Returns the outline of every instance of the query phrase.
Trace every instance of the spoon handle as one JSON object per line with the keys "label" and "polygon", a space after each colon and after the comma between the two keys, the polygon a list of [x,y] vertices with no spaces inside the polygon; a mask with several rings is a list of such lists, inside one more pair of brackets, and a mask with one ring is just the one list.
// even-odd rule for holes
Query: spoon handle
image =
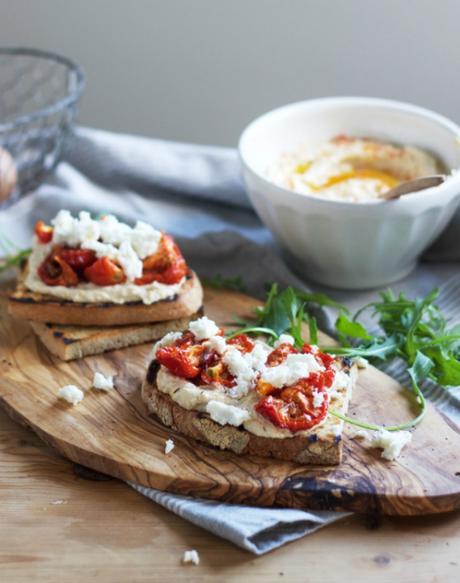
{"label": "spoon handle", "polygon": [[445,175],[431,175],[404,182],[383,194],[383,198],[386,200],[393,200],[403,196],[442,184],[447,178]]}

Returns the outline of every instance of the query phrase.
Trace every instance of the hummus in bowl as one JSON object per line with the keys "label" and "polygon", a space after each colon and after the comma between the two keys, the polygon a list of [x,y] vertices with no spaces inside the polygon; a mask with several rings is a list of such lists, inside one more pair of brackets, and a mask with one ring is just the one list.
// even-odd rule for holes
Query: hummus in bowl
{"label": "hummus in bowl", "polygon": [[378,202],[386,192],[402,182],[441,172],[441,165],[435,157],[423,150],[412,146],[400,146],[364,138],[356,138],[343,135],[339,135],[314,147],[310,146],[301,146],[294,150],[279,155],[267,169],[266,174],[267,179],[282,187],[301,194],[317,196],[322,198],[352,202]]}

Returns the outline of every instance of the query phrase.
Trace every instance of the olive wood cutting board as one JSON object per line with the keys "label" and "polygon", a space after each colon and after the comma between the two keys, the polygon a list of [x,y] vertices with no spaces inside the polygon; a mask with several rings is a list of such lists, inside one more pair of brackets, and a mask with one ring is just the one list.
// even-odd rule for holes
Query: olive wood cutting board
{"label": "olive wood cutting board", "polygon": [[[232,453],[219,451],[177,435],[148,416],[138,392],[146,370],[149,345],[138,346],[66,363],[52,356],[35,337],[27,323],[11,319],[6,312],[6,299],[2,297],[0,303],[0,403],[12,417],[29,426],[46,442],[70,460],[124,480],[177,493],[235,503],[329,510],[349,510],[364,513],[381,513],[391,515],[417,515],[445,512],[460,508],[460,431],[430,405],[425,419],[414,432],[413,439],[396,462],[382,460],[379,449],[368,449],[357,440],[343,437],[344,457],[340,466],[311,467],[261,458],[240,457]],[[388,424],[408,420],[415,412],[410,393],[389,377],[371,366],[360,372],[349,413],[359,419]],[[223,324],[238,316],[247,316],[258,302],[248,296],[228,291],[206,290],[205,302],[207,315]],[[88,391],[83,401],[74,407],[57,398],[57,389],[66,384],[75,384]],[[115,377],[116,390],[107,393],[90,389],[93,374],[96,370]],[[170,454],[164,454],[165,440],[172,436],[176,446]]]}

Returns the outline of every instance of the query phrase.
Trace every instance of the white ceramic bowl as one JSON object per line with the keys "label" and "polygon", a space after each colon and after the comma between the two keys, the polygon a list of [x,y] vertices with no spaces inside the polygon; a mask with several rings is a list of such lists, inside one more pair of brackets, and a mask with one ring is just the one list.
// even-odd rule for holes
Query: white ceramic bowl
{"label": "white ceramic bowl", "polygon": [[365,203],[333,201],[296,193],[276,185],[264,178],[267,167],[282,153],[293,149],[302,144],[317,144],[340,134],[371,138],[424,148],[437,154],[450,170],[460,168],[460,127],[434,112],[408,104],[382,99],[345,97],[318,99],[296,103],[272,111],[258,118],[247,127],[240,138],[239,149],[247,191],[257,213],[276,238],[293,268],[304,276],[328,286],[346,289],[358,289],[384,286],[405,276],[414,268],[420,255],[441,232],[455,211],[460,197],[460,172],[451,177],[442,185],[389,202]]}

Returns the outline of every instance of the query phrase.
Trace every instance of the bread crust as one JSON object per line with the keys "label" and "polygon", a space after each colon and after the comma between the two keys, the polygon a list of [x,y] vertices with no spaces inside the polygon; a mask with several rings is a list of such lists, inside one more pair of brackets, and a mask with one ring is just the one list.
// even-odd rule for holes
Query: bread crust
{"label": "bread crust", "polygon": [[103,303],[79,303],[60,299],[52,296],[33,292],[27,289],[22,282],[18,282],[17,288],[9,298],[8,310],[11,315],[18,318],[39,322],[68,325],[89,326],[114,326],[158,322],[177,319],[191,316],[201,308],[203,299],[203,292],[198,276],[191,270],[180,293],[173,297],[156,302],[150,305],[146,305],[141,302],[130,302],[125,304]]}
{"label": "bread crust", "polygon": [[200,316],[200,312],[187,317],[155,323],[108,327],[98,327],[68,326],[56,324],[47,324],[40,322],[30,322],[33,330],[42,343],[50,352],[64,361],[68,361],[113,350],[155,341],[163,337],[166,333],[174,331],[184,331],[192,319]]}
{"label": "bread crust", "polygon": [[[313,432],[307,436],[296,436],[282,439],[257,436],[243,429],[227,425],[223,426],[215,422],[205,413],[185,409],[179,405],[167,395],[159,391],[156,385],[157,364],[153,362],[141,389],[142,397],[150,413],[154,414],[163,424],[187,436],[225,450],[229,450],[240,455],[254,455],[273,458],[308,465],[338,465],[342,458],[342,442],[340,434],[326,438],[321,438]],[[354,380],[356,372],[352,369],[351,373]]]}

